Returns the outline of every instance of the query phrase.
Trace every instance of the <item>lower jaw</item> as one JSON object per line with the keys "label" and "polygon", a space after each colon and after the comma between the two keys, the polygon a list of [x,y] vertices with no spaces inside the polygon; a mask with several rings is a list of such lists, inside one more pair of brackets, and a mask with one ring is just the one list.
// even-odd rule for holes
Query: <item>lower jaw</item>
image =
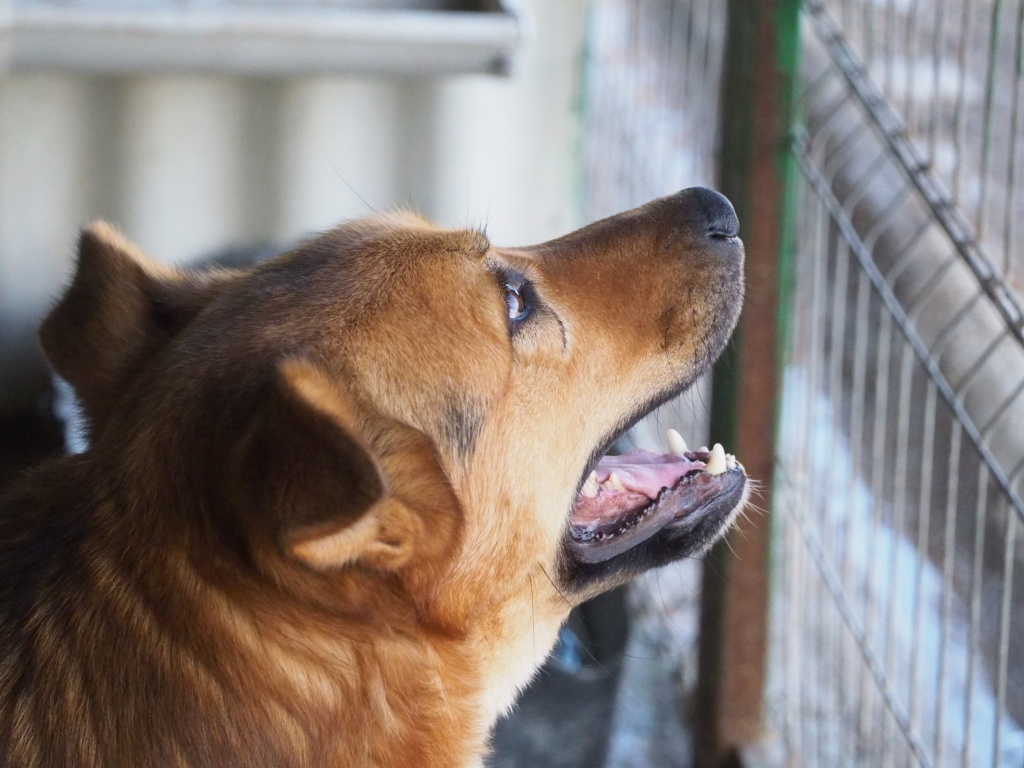
{"label": "lower jaw", "polygon": [[715,526],[716,520],[723,529],[732,517],[732,513],[741,506],[746,488],[746,476],[742,469],[733,469],[721,475],[712,476],[705,474],[682,480],[673,488],[663,490],[651,504],[639,511],[639,519],[636,523],[602,536],[596,531],[589,537],[578,528],[571,526],[567,538],[567,546],[573,557],[580,562],[590,564],[604,562],[627,552],[664,531],[674,533],[673,538],[679,538],[703,528]]}
{"label": "lower jaw", "polygon": [[641,513],[639,522],[629,528],[605,535],[598,532],[588,538],[585,533],[571,528],[569,535],[574,545],[574,551],[582,562],[600,562],[616,556],[647,540],[672,523],[675,518],[675,512],[668,506],[661,506],[656,499]]}

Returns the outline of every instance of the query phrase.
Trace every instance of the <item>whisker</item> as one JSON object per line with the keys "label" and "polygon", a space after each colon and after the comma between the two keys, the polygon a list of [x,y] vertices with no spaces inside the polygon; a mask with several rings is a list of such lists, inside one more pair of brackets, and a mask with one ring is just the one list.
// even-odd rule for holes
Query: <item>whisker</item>
{"label": "whisker", "polygon": [[325,159],[329,165],[338,177],[355,196],[375,214],[378,213],[377,209],[372,206],[345,178],[331,160],[325,150],[324,155]]}

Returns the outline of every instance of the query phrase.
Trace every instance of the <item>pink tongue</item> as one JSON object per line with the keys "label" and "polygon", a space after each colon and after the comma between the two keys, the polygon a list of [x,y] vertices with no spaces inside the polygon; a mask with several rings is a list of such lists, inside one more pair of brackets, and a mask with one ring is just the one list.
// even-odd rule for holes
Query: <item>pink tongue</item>
{"label": "pink tongue", "polygon": [[663,487],[673,487],[681,477],[694,469],[704,469],[703,462],[691,462],[680,456],[673,454],[661,454],[642,449],[617,456],[606,456],[601,459],[595,469],[599,483],[603,483],[613,471],[627,490],[643,494],[650,499],[656,498]]}

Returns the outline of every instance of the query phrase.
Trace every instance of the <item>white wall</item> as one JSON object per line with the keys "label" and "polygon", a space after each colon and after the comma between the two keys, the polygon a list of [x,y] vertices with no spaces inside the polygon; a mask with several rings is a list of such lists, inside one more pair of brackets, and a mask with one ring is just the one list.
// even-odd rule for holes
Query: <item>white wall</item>
{"label": "white wall", "polygon": [[533,0],[524,4],[532,29],[509,79],[478,75],[450,78],[321,76],[296,79],[259,79],[218,75],[142,76],[107,78],[65,73],[0,74],[0,412],[24,405],[37,391],[46,371],[35,343],[35,326],[68,277],[77,228],[98,216],[113,221],[156,258],[173,263],[231,244],[264,241],[283,242],[382,207],[413,206],[446,225],[485,224],[494,242],[512,245],[543,240],[578,226],[575,187],[578,152],[577,91],[584,22],[584,0]]}

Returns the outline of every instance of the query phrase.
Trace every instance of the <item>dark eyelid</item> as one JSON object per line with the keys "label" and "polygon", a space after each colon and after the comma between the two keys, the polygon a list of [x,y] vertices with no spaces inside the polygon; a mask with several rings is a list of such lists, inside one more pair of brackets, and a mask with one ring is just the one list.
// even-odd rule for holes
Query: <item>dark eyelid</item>
{"label": "dark eyelid", "polygon": [[508,286],[518,290],[524,285],[528,285],[529,282],[523,274],[513,269],[499,267],[496,271],[497,278],[501,287]]}

